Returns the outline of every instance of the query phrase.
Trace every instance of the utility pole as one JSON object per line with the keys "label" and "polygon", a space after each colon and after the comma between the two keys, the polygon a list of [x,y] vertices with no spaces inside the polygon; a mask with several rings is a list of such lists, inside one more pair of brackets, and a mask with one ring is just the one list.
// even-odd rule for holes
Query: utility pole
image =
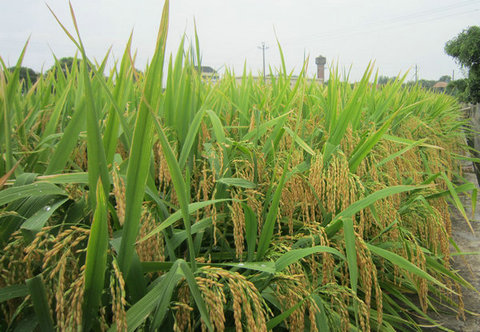
{"label": "utility pole", "polygon": [[415,82],[418,82],[418,67],[419,66],[415,65]]}
{"label": "utility pole", "polygon": [[453,75],[455,75],[455,71],[453,69],[452,74],[452,79],[450,80],[454,81],[455,80],[455,76]]}
{"label": "utility pole", "polygon": [[265,42],[262,42],[262,46],[257,48],[262,49],[263,55],[263,75],[264,83],[266,82],[265,69],[265,52],[269,47],[265,45]]}

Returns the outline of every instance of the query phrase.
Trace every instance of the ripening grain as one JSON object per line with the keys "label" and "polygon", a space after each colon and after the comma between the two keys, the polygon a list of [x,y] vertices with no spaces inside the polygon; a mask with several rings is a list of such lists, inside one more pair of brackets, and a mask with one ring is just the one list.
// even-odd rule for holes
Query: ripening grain
{"label": "ripening grain", "polygon": [[[402,78],[379,87],[371,65],[360,82],[344,83],[336,71],[331,71],[329,83],[322,85],[301,75],[294,81],[281,69],[266,83],[246,73],[239,80],[229,70],[216,83],[202,78],[198,70],[199,45],[185,51],[182,41],[176,57],[164,62],[168,22],[167,0],[152,62],[145,73],[135,70],[129,40],[122,60],[104,77],[102,67],[87,61],[87,52],[79,42],[83,59],[76,59],[71,68],[57,67],[43,74],[35,84],[23,82],[3,65],[0,75],[0,175],[17,168],[1,181],[0,202],[0,306],[3,318],[0,329],[10,330],[37,315],[39,327],[52,325],[59,330],[91,329],[98,330],[237,330],[264,331],[271,329],[324,331],[421,329],[412,317],[420,316],[432,324],[426,313],[440,300],[463,315],[460,286],[472,287],[450,268],[451,224],[448,197],[461,212],[463,208],[456,193],[475,190],[473,184],[463,182],[457,156],[466,153],[459,105],[453,98],[403,84]],[[42,281],[46,292],[32,291],[26,280]],[[38,303],[49,303],[40,317]]]}

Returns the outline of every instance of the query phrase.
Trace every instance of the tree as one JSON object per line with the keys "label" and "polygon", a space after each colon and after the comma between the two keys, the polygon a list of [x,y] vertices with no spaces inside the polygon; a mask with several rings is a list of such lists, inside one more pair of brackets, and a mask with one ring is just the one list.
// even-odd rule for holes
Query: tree
{"label": "tree", "polygon": [[[24,90],[28,88],[36,82],[38,78],[39,74],[36,73],[33,69],[26,67],[20,67],[19,72],[19,81],[21,82],[22,86],[22,90]],[[11,67],[7,69],[12,73],[14,72],[17,67]]]}
{"label": "tree", "polygon": [[440,77],[439,80],[440,82],[444,82],[449,83],[451,80],[451,76],[447,75],[444,75]]}
{"label": "tree", "polygon": [[[58,60],[56,60],[56,62],[47,72],[53,71],[56,70],[57,66],[61,69],[64,74],[71,73],[74,68],[73,69],[74,64],[79,72],[80,71],[82,58],[80,59],[72,57],[63,57]],[[87,63],[87,68],[90,73],[91,70],[91,65]]]}
{"label": "tree", "polygon": [[[71,72],[74,61],[74,58],[72,57],[65,57],[60,59],[59,59],[58,63],[62,69],[63,70],[68,69],[69,72]],[[78,63],[77,64],[78,66]]]}
{"label": "tree", "polygon": [[463,68],[468,69],[468,78],[466,81],[466,85],[464,93],[466,101],[473,103],[480,103],[480,26],[472,26],[462,32],[454,38],[446,43],[445,48],[446,53],[456,59],[456,62]]}
{"label": "tree", "polygon": [[78,70],[80,67],[78,60],[77,60],[72,57],[62,57],[64,58],[60,58],[47,72],[54,71],[57,66],[59,66],[59,67],[65,75],[67,71],[70,72],[72,71],[73,63],[75,62],[77,66]]}
{"label": "tree", "polygon": [[422,87],[426,89],[432,89],[436,82],[437,81],[432,80],[420,79],[419,81],[418,79],[418,84]]}
{"label": "tree", "polygon": [[384,85],[395,80],[397,78],[393,77],[390,77],[381,75],[378,77],[377,84],[382,85]]}
{"label": "tree", "polygon": [[460,80],[455,80],[448,83],[446,90],[446,93],[455,96],[462,102],[468,102],[468,97],[466,96],[467,80],[468,79],[458,79]]}

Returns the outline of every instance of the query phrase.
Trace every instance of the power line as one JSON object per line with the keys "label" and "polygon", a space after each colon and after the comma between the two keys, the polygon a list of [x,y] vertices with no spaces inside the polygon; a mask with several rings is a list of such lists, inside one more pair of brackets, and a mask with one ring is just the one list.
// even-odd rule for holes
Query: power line
{"label": "power line", "polygon": [[269,47],[265,45],[265,41],[264,43],[263,41],[261,47],[257,47],[262,50],[263,56],[263,74],[264,82],[266,82],[265,69],[266,66],[265,61],[265,52]]}
{"label": "power line", "polygon": [[[361,26],[363,27],[349,27],[342,29],[337,29],[318,34],[313,34],[306,38],[295,38],[295,41],[290,42],[289,44],[304,44],[310,42],[314,42],[319,40],[334,39],[342,37],[347,37],[352,35],[369,33],[388,29],[401,27],[424,23],[461,15],[470,14],[473,12],[479,11],[479,9],[474,9],[458,12],[452,12],[453,10],[472,5],[478,4],[480,1],[476,0],[474,1],[470,0],[431,9],[418,12],[369,22]],[[416,21],[411,21],[419,18],[425,18],[424,20]]]}

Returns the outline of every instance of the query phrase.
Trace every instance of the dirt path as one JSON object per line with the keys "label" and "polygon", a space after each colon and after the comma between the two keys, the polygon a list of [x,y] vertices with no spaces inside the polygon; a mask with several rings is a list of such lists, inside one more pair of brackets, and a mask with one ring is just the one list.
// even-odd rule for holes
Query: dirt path
{"label": "dirt path", "polygon": [[[452,208],[451,214],[452,220],[452,236],[454,240],[463,252],[480,252],[480,204],[477,204],[475,215],[471,223],[475,233],[473,235],[465,220],[455,208]],[[470,332],[480,332],[480,294],[472,290],[464,289],[463,291],[465,308],[478,314],[472,315],[466,314],[466,321],[456,319],[455,315],[444,315],[436,318],[444,326],[455,331]],[[478,290],[480,290],[480,255],[468,255],[464,256],[454,256],[453,267],[459,271],[460,275],[474,286]],[[462,195],[461,198],[463,202],[468,216],[471,217],[471,199],[466,195]],[[471,167],[467,167],[464,176],[472,183],[477,183],[474,173],[471,173]],[[452,246],[452,252],[456,252]]]}

